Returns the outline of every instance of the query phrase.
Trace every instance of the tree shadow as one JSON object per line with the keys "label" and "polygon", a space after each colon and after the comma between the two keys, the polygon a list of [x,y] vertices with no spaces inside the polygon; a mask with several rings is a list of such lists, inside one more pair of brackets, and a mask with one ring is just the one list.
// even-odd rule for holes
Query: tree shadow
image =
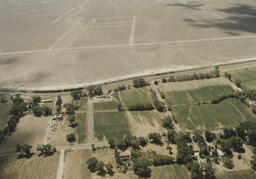
{"label": "tree shadow", "polygon": [[234,36],[239,35],[239,32],[243,32],[256,33],[256,7],[253,7],[248,5],[238,4],[234,4],[233,6],[228,8],[222,9],[217,9],[218,13],[219,12],[225,13],[230,16],[220,19],[221,18],[211,20],[207,20],[195,21],[192,19],[184,19],[185,22],[190,23],[191,26],[202,28],[216,28],[224,30],[224,32],[230,35]]}
{"label": "tree shadow", "polygon": [[203,10],[199,7],[203,6],[203,4],[195,1],[196,2],[187,2],[186,4],[180,3],[168,3],[165,5],[169,6],[173,6],[180,7],[191,10]]}

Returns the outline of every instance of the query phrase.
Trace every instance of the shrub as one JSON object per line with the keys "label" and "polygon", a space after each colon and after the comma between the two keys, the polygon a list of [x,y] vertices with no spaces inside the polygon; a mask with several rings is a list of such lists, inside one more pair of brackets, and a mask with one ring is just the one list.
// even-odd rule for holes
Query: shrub
{"label": "shrub", "polygon": [[34,116],[39,117],[42,115],[42,108],[39,106],[37,105],[33,107],[33,110]]}
{"label": "shrub", "polygon": [[76,141],[75,134],[73,133],[71,133],[66,136],[67,141],[71,143],[72,142]]}
{"label": "shrub", "polygon": [[133,81],[133,85],[136,89],[137,88],[143,87],[148,85],[148,83],[142,78],[137,78],[139,79],[134,79]]}

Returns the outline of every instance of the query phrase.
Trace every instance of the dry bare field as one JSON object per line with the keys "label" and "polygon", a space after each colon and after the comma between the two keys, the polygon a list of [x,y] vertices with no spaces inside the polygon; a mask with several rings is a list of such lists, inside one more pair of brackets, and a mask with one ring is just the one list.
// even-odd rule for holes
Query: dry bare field
{"label": "dry bare field", "polygon": [[29,159],[24,158],[22,159],[17,159],[17,155],[8,156],[4,157],[0,157],[0,178],[3,179],[26,179],[30,178],[37,179],[55,179],[56,177],[58,165],[58,161],[59,155],[57,154],[52,155],[54,156],[44,157],[39,157],[36,154]]}
{"label": "dry bare field", "polygon": [[21,118],[19,123],[18,123],[16,131],[9,136],[6,142],[7,143],[3,145],[3,148],[15,147],[17,143],[18,144],[28,144],[32,145],[41,144],[43,143],[46,132],[46,131],[48,124],[48,117],[42,117],[38,118],[33,116],[34,115],[26,115],[25,117]]}
{"label": "dry bare field", "polygon": [[249,0],[228,0],[222,1],[200,0],[196,1],[142,0],[108,0],[104,1],[96,0],[80,1],[62,0],[52,0],[38,1],[22,0],[18,1],[0,1],[0,8],[0,40],[0,86],[11,88],[55,88],[81,86],[93,82],[98,82],[103,80],[118,79],[126,77],[157,72],[191,68],[256,58],[256,28],[255,24],[256,2]]}

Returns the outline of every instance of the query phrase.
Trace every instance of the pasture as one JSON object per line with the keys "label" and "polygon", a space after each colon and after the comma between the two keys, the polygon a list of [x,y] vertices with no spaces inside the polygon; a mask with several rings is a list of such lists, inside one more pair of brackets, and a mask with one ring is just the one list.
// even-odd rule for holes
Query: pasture
{"label": "pasture", "polygon": [[57,154],[52,155],[54,156],[44,157],[40,157],[36,154],[35,154],[29,159],[17,159],[17,155],[6,156],[4,157],[0,157],[0,178],[3,179],[18,179],[16,178],[25,179],[31,178],[36,179],[40,179],[44,178],[51,179],[55,179],[56,177],[57,172],[59,155]]}
{"label": "pasture", "polygon": [[212,104],[190,105],[191,104],[173,106],[173,112],[179,125],[185,130],[205,129],[212,130],[217,129],[223,127],[234,127],[238,125],[238,123],[247,120],[256,120],[256,118],[250,111],[245,104],[241,103],[238,99],[227,99],[218,104]]}
{"label": "pasture", "polygon": [[87,131],[88,133],[87,126],[87,113],[77,113],[76,116],[76,120],[77,118],[78,125],[75,129],[76,134],[78,143],[85,143],[87,139]]}
{"label": "pasture", "polygon": [[144,106],[148,105],[152,105],[152,100],[151,93],[149,89],[150,88],[137,88],[139,89],[134,88],[133,89],[123,90],[125,91],[120,91],[121,100],[125,107],[129,109],[137,105],[138,104]]}
{"label": "pasture", "polygon": [[93,107],[94,111],[110,110],[117,110],[117,104],[115,102],[111,101],[106,101],[108,102],[101,102],[93,103]]}
{"label": "pasture", "polygon": [[98,113],[94,113],[94,132],[95,136],[98,140],[109,139],[113,138],[114,139],[119,139],[126,135],[130,134],[130,129],[127,117],[124,112],[96,112]]}
{"label": "pasture", "polygon": [[256,90],[256,69],[255,67],[253,68],[249,68],[233,71],[230,73],[232,77],[233,80],[236,81],[240,81],[241,83],[242,89],[245,90]]}
{"label": "pasture", "polygon": [[19,1],[0,1],[0,8],[0,40],[0,86],[8,88],[39,89],[58,89],[66,88],[99,82],[103,82],[148,74],[186,69],[205,66],[242,61],[256,56],[255,25],[256,6],[254,1],[248,0],[219,0],[213,1],[207,0],[189,1],[149,0],[108,0],[104,1],[98,0],[91,1],[49,0],[40,1],[21,0]]}
{"label": "pasture", "polygon": [[231,86],[223,85],[219,86],[207,86],[197,89],[181,91],[166,92],[165,94],[166,96],[166,100],[169,107],[172,107],[173,105],[188,104],[195,104],[199,102],[201,103],[205,102],[209,102],[214,99],[218,98],[220,96],[231,94],[235,92]]}
{"label": "pasture", "polygon": [[175,164],[175,165],[162,166],[156,167],[151,167],[152,170],[152,174],[151,178],[154,179],[159,179],[157,178],[166,179],[185,179],[190,178],[190,173],[186,168],[184,165],[179,165]]}
{"label": "pasture", "polygon": [[242,171],[237,171],[227,172],[220,174],[219,173],[216,177],[218,178],[216,179],[255,179],[256,177],[256,175],[254,171],[252,170],[243,171],[241,170]]}

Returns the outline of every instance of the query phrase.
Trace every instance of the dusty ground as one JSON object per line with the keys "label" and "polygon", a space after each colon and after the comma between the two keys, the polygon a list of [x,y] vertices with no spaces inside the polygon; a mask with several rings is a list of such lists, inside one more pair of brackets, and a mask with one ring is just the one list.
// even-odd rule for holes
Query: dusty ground
{"label": "dusty ground", "polygon": [[30,178],[37,179],[45,179],[43,178],[51,179],[55,179],[56,177],[58,162],[59,155],[57,154],[52,155],[54,156],[44,157],[39,157],[35,154],[29,159],[17,159],[17,155],[8,156],[0,158],[0,178],[3,179],[26,179]]}
{"label": "dusty ground", "polygon": [[75,85],[110,79],[118,79],[122,77],[133,76],[147,73],[183,69],[201,66],[205,66],[250,58],[254,58],[256,54],[255,50],[256,44],[255,38],[256,28],[255,23],[256,5],[254,1],[246,0],[242,2],[238,0],[215,1],[205,0],[192,1],[146,0],[108,0],[103,2],[99,0],[89,1],[54,0],[36,1],[23,0],[18,2],[14,1],[0,1],[1,28],[0,33],[0,83],[1,87],[57,87],[69,85],[74,87]]}
{"label": "dusty ground", "polygon": [[49,118],[47,117],[42,117],[38,118],[33,116],[34,115],[26,115],[25,117],[21,118],[19,123],[18,123],[16,131],[10,136],[7,139],[6,144],[3,145],[3,148],[15,147],[17,143],[18,144],[30,144],[32,145],[41,144],[43,143],[46,131],[46,129],[48,125]]}

